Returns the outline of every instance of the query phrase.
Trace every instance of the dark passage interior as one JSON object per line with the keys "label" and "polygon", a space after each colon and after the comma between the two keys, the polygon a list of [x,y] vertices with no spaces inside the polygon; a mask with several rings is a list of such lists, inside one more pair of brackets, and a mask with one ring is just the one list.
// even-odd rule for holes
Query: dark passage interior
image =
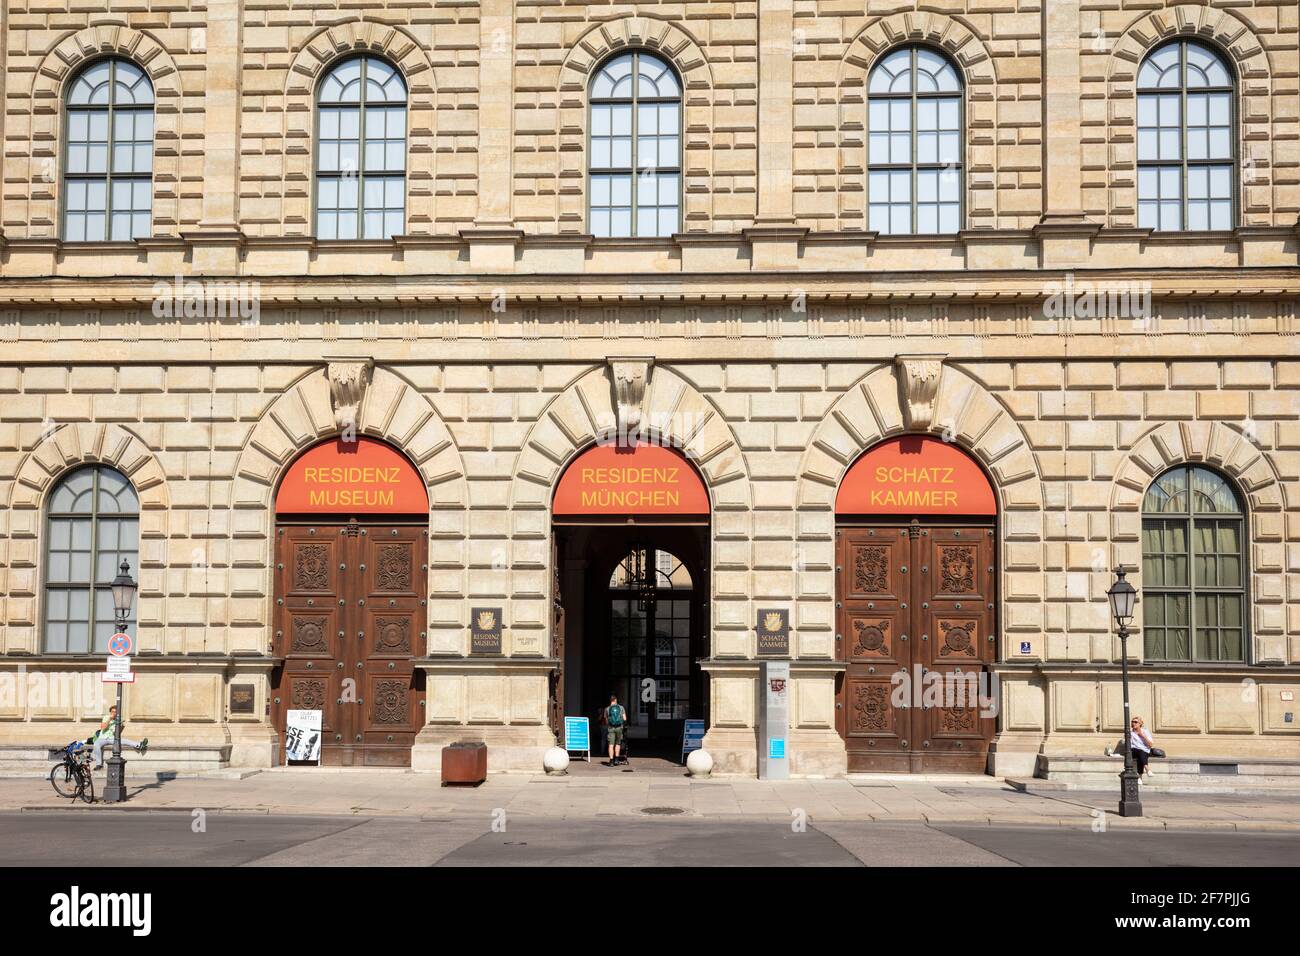
{"label": "dark passage interior", "polygon": [[698,662],[707,654],[708,612],[708,524],[629,522],[623,519],[615,523],[555,525],[557,584],[563,633],[562,669],[555,690],[563,715],[589,717],[594,751],[602,747],[599,716],[611,693],[617,694],[629,713],[628,748],[633,755],[679,758],[685,718],[707,718],[707,688]]}

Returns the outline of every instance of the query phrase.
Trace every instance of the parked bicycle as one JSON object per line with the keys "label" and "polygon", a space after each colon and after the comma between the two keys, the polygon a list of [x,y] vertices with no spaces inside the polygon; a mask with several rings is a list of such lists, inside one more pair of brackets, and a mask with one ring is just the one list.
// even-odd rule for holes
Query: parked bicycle
{"label": "parked bicycle", "polygon": [[60,751],[61,762],[52,767],[49,777],[52,786],[59,795],[75,800],[79,797],[87,803],[94,803],[94,783],[90,764],[91,758],[91,748],[79,741],[73,741]]}

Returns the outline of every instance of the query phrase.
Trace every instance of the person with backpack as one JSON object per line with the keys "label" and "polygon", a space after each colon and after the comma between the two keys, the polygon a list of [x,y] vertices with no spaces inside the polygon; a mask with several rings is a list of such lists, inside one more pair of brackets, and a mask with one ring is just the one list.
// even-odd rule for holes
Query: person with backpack
{"label": "person with backpack", "polygon": [[611,694],[609,705],[604,711],[604,721],[607,731],[609,761],[607,766],[615,766],[621,763],[627,763],[626,758],[622,756],[623,743],[626,729],[627,713],[625,709],[619,702],[616,694]]}

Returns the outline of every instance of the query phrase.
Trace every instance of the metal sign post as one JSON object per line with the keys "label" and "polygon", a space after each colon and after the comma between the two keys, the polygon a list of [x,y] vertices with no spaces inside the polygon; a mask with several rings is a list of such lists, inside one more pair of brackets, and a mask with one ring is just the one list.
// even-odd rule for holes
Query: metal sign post
{"label": "metal sign post", "polygon": [[790,661],[763,661],[760,665],[761,688],[759,697],[760,705],[758,769],[759,780],[788,780],[790,775],[787,748],[789,720]]}
{"label": "metal sign post", "polygon": [[[107,777],[103,800],[109,803],[121,802],[126,799],[125,780],[125,762],[121,755],[121,734],[124,715],[123,706],[123,683],[134,681],[134,675],[130,669],[130,654],[134,642],[124,630],[120,630],[110,638],[104,680],[115,682],[117,686],[113,749],[111,757],[107,761]],[[119,628],[124,628],[124,622],[119,622]]]}

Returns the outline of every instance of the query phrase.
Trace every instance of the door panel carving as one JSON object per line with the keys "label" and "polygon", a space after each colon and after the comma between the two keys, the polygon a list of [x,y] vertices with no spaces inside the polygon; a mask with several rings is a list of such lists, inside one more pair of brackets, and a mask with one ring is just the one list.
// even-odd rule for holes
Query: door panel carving
{"label": "door panel carving", "polygon": [[282,736],[288,709],[322,709],[322,764],[410,766],[410,749],[423,721],[423,674],[414,668],[413,659],[425,653],[423,582],[427,565],[427,537],[423,527],[352,523],[302,526],[288,525],[277,528],[276,619],[274,654],[285,659],[273,697],[279,700],[271,715]]}
{"label": "door panel carving", "polygon": [[838,647],[847,668],[839,696],[841,730],[845,738],[850,771],[983,772],[996,721],[981,715],[982,695],[989,689],[987,666],[996,660],[994,537],[992,527],[935,525],[844,527],[837,530]]}

